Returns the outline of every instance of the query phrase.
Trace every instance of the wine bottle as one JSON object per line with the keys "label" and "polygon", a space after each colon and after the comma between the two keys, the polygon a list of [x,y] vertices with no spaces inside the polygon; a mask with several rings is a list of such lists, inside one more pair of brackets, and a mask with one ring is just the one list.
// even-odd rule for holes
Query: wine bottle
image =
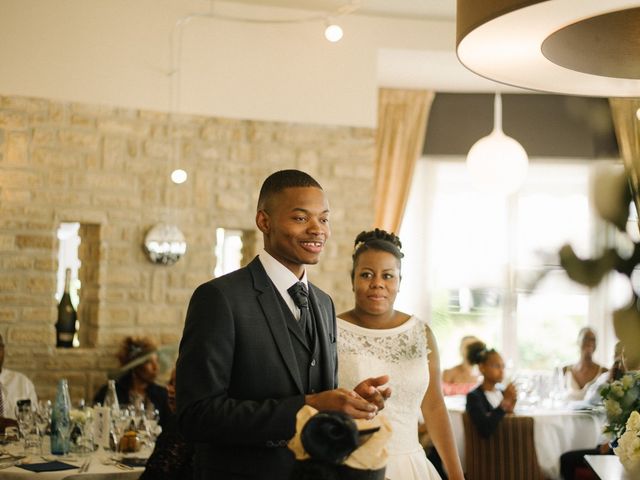
{"label": "wine bottle", "polygon": [[58,383],[57,391],[51,414],[51,454],[63,455],[69,452],[69,438],[71,426],[70,413],[70,407],[71,405],[68,388],[68,384],[66,379],[60,379]]}
{"label": "wine bottle", "polygon": [[73,340],[76,333],[76,327],[77,313],[71,301],[70,293],[71,269],[67,268],[65,274],[65,283],[64,292],[58,306],[58,317],[56,325],[56,332],[57,337],[56,347],[69,348],[73,347]]}

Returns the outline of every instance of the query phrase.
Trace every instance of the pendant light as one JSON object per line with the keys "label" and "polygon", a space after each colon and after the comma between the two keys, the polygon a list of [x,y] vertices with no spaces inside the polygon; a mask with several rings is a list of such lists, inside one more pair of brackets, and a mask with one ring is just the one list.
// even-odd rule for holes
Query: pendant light
{"label": "pendant light", "polygon": [[473,186],[484,192],[506,195],[514,193],[521,187],[525,180],[528,168],[528,156],[523,147],[514,139],[504,134],[502,127],[502,105],[500,93],[496,93],[494,100],[494,128],[490,134],[480,139],[472,146],[467,155],[466,164]]}

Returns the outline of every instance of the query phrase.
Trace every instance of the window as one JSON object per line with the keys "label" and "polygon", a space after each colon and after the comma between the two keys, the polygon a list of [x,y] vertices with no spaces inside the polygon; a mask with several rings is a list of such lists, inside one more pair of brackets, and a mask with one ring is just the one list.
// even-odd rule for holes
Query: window
{"label": "window", "polygon": [[221,228],[216,228],[216,239],[215,254],[216,262],[213,276],[218,277],[241,268],[243,256],[243,234],[242,230],[237,230]]}
{"label": "window", "polygon": [[[579,255],[591,256],[594,225],[588,202],[589,168],[586,164],[573,162],[531,163],[527,182],[520,192],[506,199],[477,192],[470,185],[464,162],[431,158],[418,162],[401,232],[405,257],[402,285],[397,304],[398,308],[429,319],[439,342],[442,368],[459,363],[459,341],[465,335],[475,335],[501,351],[508,363],[520,369],[548,369],[577,359],[576,338],[579,328],[590,323],[600,332],[600,325],[611,324],[601,319],[594,319],[594,297],[589,291],[570,281],[559,265],[557,252],[564,243],[571,243]],[[610,356],[604,350],[596,351],[597,360],[608,365]]]}
{"label": "window", "polygon": [[88,347],[95,346],[97,338],[98,319],[100,292],[99,274],[101,265],[100,256],[101,228],[99,224],[90,224],[74,222],[62,222],[58,228],[57,237],[59,242],[58,257],[57,286],[55,296],[57,303],[61,298],[64,290],[65,272],[67,268],[71,269],[70,295],[72,303],[77,310],[78,318],[76,325],[76,334],[73,341],[73,347]]}
{"label": "window", "polygon": [[57,237],[59,241],[58,256],[58,266],[55,299],[59,302],[63,294],[65,281],[65,272],[67,268],[71,268],[71,275],[70,294],[73,305],[77,309],[79,301],[78,292],[80,285],[78,278],[78,271],[80,267],[80,261],[78,257],[78,251],[80,243],[79,230],[80,224],[76,222],[71,223],[61,223],[57,232]]}
{"label": "window", "polygon": [[[69,294],[71,298],[71,302],[76,310],[78,310],[79,300],[78,292],[81,286],[78,277],[78,271],[81,263],[78,257],[79,246],[81,242],[79,234],[80,224],[76,222],[61,223],[57,232],[57,237],[59,241],[58,258],[57,284],[55,296],[57,303],[61,299],[64,291],[66,274],[67,269],[71,269],[71,278],[69,288]],[[77,333],[73,337],[73,346],[76,347],[80,345]],[[76,320],[76,333],[78,330],[80,321]]]}

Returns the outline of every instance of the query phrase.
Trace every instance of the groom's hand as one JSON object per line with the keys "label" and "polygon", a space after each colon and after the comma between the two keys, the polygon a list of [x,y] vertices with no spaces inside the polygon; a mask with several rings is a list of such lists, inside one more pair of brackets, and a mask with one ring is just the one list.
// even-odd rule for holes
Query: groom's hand
{"label": "groom's hand", "polygon": [[385,385],[389,382],[389,375],[384,375],[373,378],[369,378],[363,381],[354,388],[355,392],[364,399],[376,406],[378,410],[383,410],[385,402],[391,395],[391,388]]}
{"label": "groom's hand", "polygon": [[364,399],[354,391],[350,391],[342,388],[326,391],[315,394],[310,394],[305,396],[305,403],[320,411],[339,411],[347,414],[356,419],[369,419],[374,418],[377,413],[378,409],[376,405]]}

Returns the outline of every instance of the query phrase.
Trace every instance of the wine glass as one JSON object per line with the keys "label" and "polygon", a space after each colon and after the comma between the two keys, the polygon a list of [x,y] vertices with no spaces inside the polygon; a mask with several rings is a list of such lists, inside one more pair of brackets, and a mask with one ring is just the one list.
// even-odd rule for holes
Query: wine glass
{"label": "wine glass", "polygon": [[162,429],[159,425],[159,410],[155,409],[150,409],[146,411],[146,421],[150,439],[150,441],[154,444],[158,436],[161,433]]}
{"label": "wine glass", "polygon": [[65,456],[69,454],[70,443],[71,425],[71,421],[68,417],[61,419],[56,423],[57,427],[58,433],[62,441],[63,455]]}
{"label": "wine glass", "polygon": [[26,434],[31,428],[35,423],[35,418],[33,409],[30,400],[20,400],[17,405],[15,409],[15,416],[18,423],[20,435],[23,439],[26,438]]}
{"label": "wine glass", "polygon": [[567,394],[565,386],[563,370],[559,367],[555,367],[554,370],[551,385],[550,397],[552,402],[552,408],[560,408],[566,399]]}
{"label": "wine glass", "polygon": [[50,427],[51,422],[51,418],[52,404],[50,400],[40,400],[38,403],[35,414],[35,418],[36,422],[39,432],[42,437],[47,434],[47,431]]}

